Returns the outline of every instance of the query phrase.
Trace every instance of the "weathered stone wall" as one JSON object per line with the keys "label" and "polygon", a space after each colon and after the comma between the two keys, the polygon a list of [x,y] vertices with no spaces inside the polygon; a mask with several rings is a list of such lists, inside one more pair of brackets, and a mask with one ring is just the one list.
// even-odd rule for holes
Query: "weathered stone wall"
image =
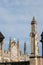
{"label": "weathered stone wall", "polygon": [[37,58],[37,62],[39,63],[37,63],[38,65],[42,65],[42,58]]}
{"label": "weathered stone wall", "polygon": [[35,65],[35,58],[32,58],[31,56],[30,61],[30,65]]}
{"label": "weathered stone wall", "polygon": [[30,57],[30,65],[43,65],[43,58],[40,56],[36,56],[38,57]]}
{"label": "weathered stone wall", "polygon": [[38,56],[37,58],[37,62],[38,64],[36,65],[43,65],[43,57],[42,56]]}

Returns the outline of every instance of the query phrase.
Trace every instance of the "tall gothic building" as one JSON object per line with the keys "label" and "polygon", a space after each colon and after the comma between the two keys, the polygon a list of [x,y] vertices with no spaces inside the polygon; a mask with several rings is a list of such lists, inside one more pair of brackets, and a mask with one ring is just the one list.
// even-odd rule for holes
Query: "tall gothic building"
{"label": "tall gothic building", "polygon": [[24,44],[24,54],[23,54],[20,52],[19,41],[18,39],[17,43],[14,39],[12,42],[11,37],[9,43],[9,47],[8,51],[5,51],[3,47],[4,43],[4,38],[5,38],[3,34],[0,32],[0,62],[16,62],[25,61],[29,60],[29,55],[26,54],[26,41]]}
{"label": "tall gothic building", "polygon": [[39,50],[38,46],[39,42],[38,44],[38,38],[37,25],[37,20],[36,22],[35,18],[34,16],[31,22],[31,26],[30,39],[30,54],[29,56],[26,52],[26,47],[27,49],[26,44],[26,40],[24,43],[24,54],[21,53],[19,44],[19,40],[16,42],[14,39],[12,42],[11,37],[9,43],[9,47],[8,51],[5,51],[3,48],[4,42],[3,42],[5,37],[4,37],[2,33],[0,31],[0,62],[16,62],[25,61],[29,61],[30,63],[30,65],[43,65],[43,57],[41,56],[39,56]]}
{"label": "tall gothic building", "polygon": [[30,53],[31,51],[30,56],[30,65],[42,65],[43,61],[43,57],[41,56],[39,56],[39,52],[38,43],[38,36],[37,27],[37,23],[35,19],[35,17],[33,17],[33,19],[31,23],[31,27],[30,38]]}

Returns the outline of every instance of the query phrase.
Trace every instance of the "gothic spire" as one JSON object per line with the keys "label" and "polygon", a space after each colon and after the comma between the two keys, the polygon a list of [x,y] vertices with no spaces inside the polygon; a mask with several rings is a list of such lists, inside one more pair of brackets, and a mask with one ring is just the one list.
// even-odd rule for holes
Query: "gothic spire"
{"label": "gothic spire", "polygon": [[32,25],[33,24],[37,24],[35,17],[33,15],[33,18],[31,24]]}
{"label": "gothic spire", "polygon": [[19,40],[17,40],[17,45],[19,48]]}
{"label": "gothic spire", "polygon": [[11,45],[11,36],[9,42],[9,48]]}
{"label": "gothic spire", "polygon": [[26,40],[24,43],[24,54],[26,54]]}

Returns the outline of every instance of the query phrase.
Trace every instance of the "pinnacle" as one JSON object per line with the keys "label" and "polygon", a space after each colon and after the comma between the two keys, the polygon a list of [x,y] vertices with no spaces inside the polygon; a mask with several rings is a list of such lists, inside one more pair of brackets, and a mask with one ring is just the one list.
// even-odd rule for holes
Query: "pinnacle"
{"label": "pinnacle", "polygon": [[35,17],[33,15],[33,18],[31,24],[37,24]]}

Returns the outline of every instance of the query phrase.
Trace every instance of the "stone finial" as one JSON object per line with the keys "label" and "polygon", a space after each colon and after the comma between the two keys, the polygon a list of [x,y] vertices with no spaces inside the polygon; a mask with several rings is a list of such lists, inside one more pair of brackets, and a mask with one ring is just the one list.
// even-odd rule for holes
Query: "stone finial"
{"label": "stone finial", "polygon": [[31,24],[37,24],[35,17],[33,15],[33,18]]}
{"label": "stone finial", "polygon": [[35,21],[35,17],[33,15],[33,21]]}

